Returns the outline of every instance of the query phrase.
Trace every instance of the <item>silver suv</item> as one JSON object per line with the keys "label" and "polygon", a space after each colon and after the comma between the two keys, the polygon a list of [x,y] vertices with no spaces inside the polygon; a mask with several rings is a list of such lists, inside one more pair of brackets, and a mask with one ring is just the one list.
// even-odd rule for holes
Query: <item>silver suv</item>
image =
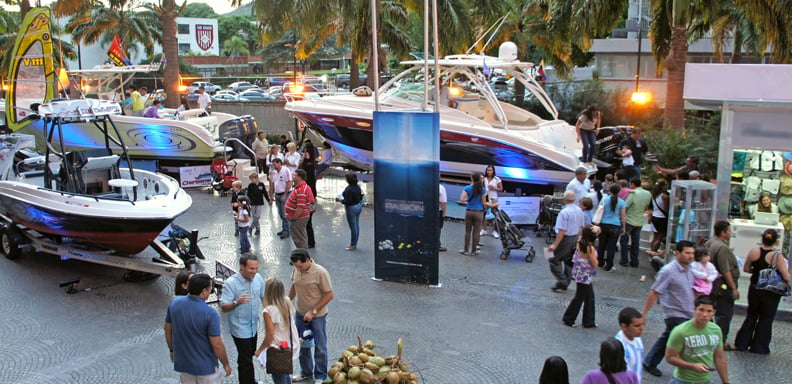
{"label": "silver suv", "polygon": [[193,82],[188,88],[188,93],[195,93],[202,85],[208,94],[213,94],[222,89],[222,87],[213,84],[209,82]]}

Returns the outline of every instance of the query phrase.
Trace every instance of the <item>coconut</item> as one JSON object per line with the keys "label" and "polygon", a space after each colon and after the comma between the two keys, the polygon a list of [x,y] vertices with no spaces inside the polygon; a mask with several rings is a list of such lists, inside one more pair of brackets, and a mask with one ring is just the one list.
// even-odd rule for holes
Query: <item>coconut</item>
{"label": "coconut", "polygon": [[417,381],[418,379],[417,375],[414,373],[408,373],[407,376],[407,380],[410,381]]}
{"label": "coconut", "polygon": [[366,362],[364,365],[365,368],[373,372],[373,373],[377,373],[379,371],[380,367],[375,364],[371,362]]}
{"label": "coconut", "polygon": [[396,372],[391,372],[387,375],[386,380],[387,384],[399,384],[399,383],[401,379],[400,375]]}
{"label": "coconut", "polygon": [[336,373],[337,373],[340,371],[340,367],[334,365],[329,369],[328,373],[330,377],[334,377]]}
{"label": "coconut", "polygon": [[349,364],[353,366],[362,366],[363,364],[363,363],[359,357],[355,356],[351,356],[349,359]]}
{"label": "coconut", "polygon": [[349,358],[355,355],[353,352],[346,350],[347,351],[343,351],[342,354],[343,357]]}
{"label": "coconut", "polygon": [[325,379],[322,382],[322,384],[333,384],[333,380],[332,377],[329,377]]}
{"label": "coconut", "polygon": [[357,380],[360,375],[360,368],[356,366],[354,366],[349,369],[347,373],[347,377],[351,380]]}
{"label": "coconut", "polygon": [[398,366],[399,364],[399,368],[402,372],[406,372],[409,371],[409,368],[407,364],[403,361],[399,361]]}
{"label": "coconut", "polygon": [[346,374],[343,372],[337,372],[333,379],[333,383],[336,384],[345,384],[347,383]]}
{"label": "coconut", "polygon": [[364,363],[368,361],[370,356],[364,353],[359,353],[358,356],[359,359]]}
{"label": "coconut", "polygon": [[363,352],[369,356],[375,356],[376,354],[373,350],[368,348],[365,348],[364,347]]}
{"label": "coconut", "polygon": [[375,342],[374,344],[373,340],[366,340],[364,346],[369,349],[373,349],[375,346]]}
{"label": "coconut", "polygon": [[361,370],[360,375],[358,379],[362,384],[371,384],[375,381],[375,377],[372,371],[368,369],[365,369]]}
{"label": "coconut", "polygon": [[373,363],[380,367],[384,366],[386,364],[385,359],[379,356],[374,356],[369,360]]}
{"label": "coconut", "polygon": [[352,345],[347,350],[356,354],[358,353],[358,346]]}

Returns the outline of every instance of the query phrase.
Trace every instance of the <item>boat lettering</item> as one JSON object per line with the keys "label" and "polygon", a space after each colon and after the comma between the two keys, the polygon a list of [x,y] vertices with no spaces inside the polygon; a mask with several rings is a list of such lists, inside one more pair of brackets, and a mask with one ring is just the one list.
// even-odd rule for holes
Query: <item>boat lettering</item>
{"label": "boat lettering", "polygon": [[24,66],[28,67],[33,66],[43,66],[44,64],[44,58],[24,58],[23,61]]}
{"label": "boat lettering", "polygon": [[201,179],[189,180],[185,180],[181,182],[182,187],[183,186],[198,185],[203,185],[208,184],[211,180],[207,178],[203,178]]}
{"label": "boat lettering", "polygon": [[46,15],[42,14],[41,14],[36,17],[36,18],[31,24],[29,28],[29,31],[33,32],[45,29],[49,29],[49,19]]}
{"label": "boat lettering", "polygon": [[58,248],[50,245],[43,244],[42,246],[41,244],[41,248],[47,251],[53,252],[57,252]]}

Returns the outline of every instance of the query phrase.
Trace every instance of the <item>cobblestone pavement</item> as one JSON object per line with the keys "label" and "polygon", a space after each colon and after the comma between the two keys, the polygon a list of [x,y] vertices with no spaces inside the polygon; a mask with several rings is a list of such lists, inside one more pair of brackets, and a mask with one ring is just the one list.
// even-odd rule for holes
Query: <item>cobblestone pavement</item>
{"label": "cobblestone pavement", "polygon": [[[357,252],[343,251],[349,236],[341,205],[331,201],[345,186],[343,179],[327,178],[320,181],[320,207],[314,219],[318,247],[311,251],[318,263],[327,267],[333,279],[335,294],[328,319],[329,349],[332,358],[360,337],[374,340],[386,355],[395,354],[397,338],[404,339],[404,356],[418,367],[426,383],[536,383],[544,360],[551,355],[561,355],[569,362],[571,382],[578,383],[587,371],[598,367],[599,342],[617,332],[616,313],[624,306],[642,307],[651,282],[639,283],[639,275],[652,275],[648,266],[599,273],[595,284],[598,329],[573,329],[563,326],[560,317],[574,292],[554,293],[548,288],[554,283],[542,254],[543,239],[536,239],[537,257],[533,263],[525,263],[523,251],[514,251],[510,260],[502,261],[497,257],[500,244],[491,237],[484,237],[481,256],[463,256],[453,250],[461,248],[463,224],[451,222],[443,229],[443,242],[450,250],[440,255],[441,288],[373,281],[373,209],[363,209],[361,240]],[[165,277],[142,283],[123,282],[121,270],[51,256],[27,254],[15,261],[0,258],[0,332],[0,383],[13,384],[65,383],[74,384],[154,383],[177,384],[162,332],[164,311],[172,295],[173,278]],[[236,267],[237,247],[228,210],[228,198],[193,190],[194,207],[176,222],[187,228],[196,228],[209,239],[200,242],[206,256]],[[790,383],[788,368],[792,359],[792,323],[776,320],[771,356],[759,356],[737,352],[728,353],[731,383]],[[287,281],[290,271],[287,258],[293,244],[274,235],[281,229],[271,219],[277,217],[274,209],[265,208],[266,219],[261,236],[252,236],[255,252],[261,257],[260,272],[264,277],[276,276]],[[648,351],[662,328],[662,316],[658,307],[652,310],[643,341]],[[57,286],[59,282],[80,277],[82,292],[70,296]],[[673,369],[663,362],[663,378],[645,377],[644,383],[667,383]],[[224,333],[224,340],[232,362],[237,358],[230,335]],[[732,339],[744,318],[737,314],[732,325]],[[207,272],[214,273],[214,261],[206,264]],[[223,383],[237,383],[235,373]],[[258,372],[259,379],[270,381],[263,371]]]}

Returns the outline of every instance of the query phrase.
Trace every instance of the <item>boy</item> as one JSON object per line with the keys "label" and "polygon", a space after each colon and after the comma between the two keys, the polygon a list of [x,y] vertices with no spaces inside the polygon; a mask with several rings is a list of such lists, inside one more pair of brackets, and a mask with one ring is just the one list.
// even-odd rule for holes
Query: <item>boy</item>
{"label": "boy", "polygon": [[723,346],[722,333],[720,327],[711,321],[716,311],[714,299],[707,295],[695,298],[695,312],[693,318],[678,325],[672,330],[667,343],[665,358],[668,363],[675,366],[672,383],[710,383],[712,379],[712,371],[717,370],[721,380],[725,384],[729,384],[728,368]]}
{"label": "boy", "polygon": [[[231,207],[235,217],[238,212],[239,205],[238,200],[239,196],[244,196],[244,193],[242,191],[242,181],[236,180],[232,183],[231,202]],[[239,227],[238,223],[235,218],[234,227],[234,236],[237,237],[239,236]]]}
{"label": "boy", "polygon": [[260,235],[260,224],[259,220],[261,215],[262,208],[264,204],[264,200],[266,199],[268,203],[270,202],[269,195],[263,182],[259,181],[259,176],[255,171],[249,175],[250,184],[247,189],[247,196],[250,200],[251,210],[250,214],[251,216],[251,220],[249,228],[251,233],[255,227],[255,235]]}
{"label": "boy", "polygon": [[621,342],[624,347],[625,353],[625,360],[628,370],[634,371],[638,377],[639,383],[641,382],[643,358],[644,349],[641,337],[644,329],[645,321],[642,315],[637,309],[630,307],[626,307],[619,312],[618,319],[619,325],[621,329],[614,337]]}
{"label": "boy", "polygon": [[238,210],[234,214],[235,221],[238,229],[240,246],[240,250],[242,254],[250,252],[251,245],[248,238],[250,222],[250,202],[247,196],[243,195],[238,196],[237,206]]}

